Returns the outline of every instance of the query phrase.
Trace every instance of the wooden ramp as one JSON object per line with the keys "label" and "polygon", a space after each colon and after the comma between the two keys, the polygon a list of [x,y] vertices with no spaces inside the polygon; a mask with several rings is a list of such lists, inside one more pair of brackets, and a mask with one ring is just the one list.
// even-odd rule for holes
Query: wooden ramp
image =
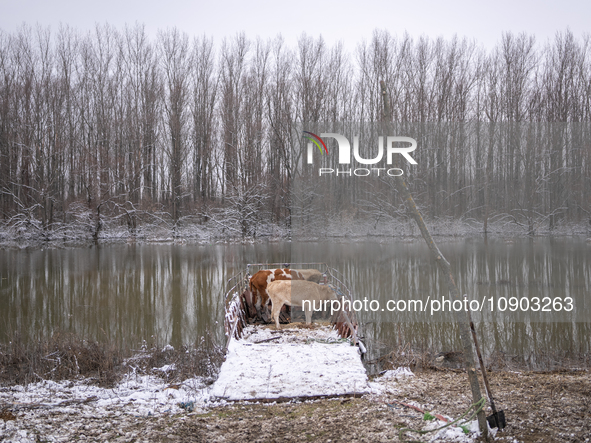
{"label": "wooden ramp", "polygon": [[336,330],[328,326],[305,327],[305,325],[292,324],[278,332],[272,327],[252,325],[245,328],[241,339],[235,339],[230,341],[226,358],[212,392],[214,397],[230,400],[269,401],[285,401],[293,399],[307,399],[342,396],[359,396],[369,391],[367,375],[361,361],[359,348],[351,345],[350,339],[341,339]]}

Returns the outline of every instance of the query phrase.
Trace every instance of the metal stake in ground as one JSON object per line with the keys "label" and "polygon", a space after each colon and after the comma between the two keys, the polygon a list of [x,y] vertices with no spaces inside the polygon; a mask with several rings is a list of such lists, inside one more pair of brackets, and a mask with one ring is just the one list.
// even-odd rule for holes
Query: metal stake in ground
{"label": "metal stake in ground", "polygon": [[[488,380],[482,356],[480,351],[473,321],[472,321],[470,312],[468,309],[468,316],[472,335],[480,365],[482,375],[485,386],[493,413],[492,416],[487,417],[487,420],[492,428],[497,427],[502,430],[506,425],[505,416],[503,410],[497,412]],[[464,299],[467,300],[467,295],[464,293]]]}

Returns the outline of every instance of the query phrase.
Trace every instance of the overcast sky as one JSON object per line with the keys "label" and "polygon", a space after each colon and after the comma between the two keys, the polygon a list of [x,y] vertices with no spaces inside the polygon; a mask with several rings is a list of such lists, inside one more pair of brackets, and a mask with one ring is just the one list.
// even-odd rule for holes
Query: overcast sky
{"label": "overcast sky", "polygon": [[455,34],[473,39],[486,48],[491,48],[497,43],[504,31],[523,32],[535,35],[538,43],[543,45],[558,32],[569,28],[578,38],[591,31],[591,0],[548,1],[544,0],[499,0],[486,2],[469,0],[415,0],[401,1],[301,0],[294,2],[262,0],[231,1],[169,0],[111,0],[95,1],[75,0],[0,0],[0,29],[12,32],[24,23],[48,25],[55,31],[61,22],[82,30],[92,29],[96,23],[109,23],[121,29],[127,24],[144,23],[148,32],[155,36],[158,30],[175,26],[191,35],[213,36],[216,43],[241,31],[245,31],[248,37],[274,37],[281,33],[288,44],[293,46],[303,32],[315,37],[321,34],[329,46],[341,40],[348,50],[353,50],[362,39],[369,40],[374,29],[386,29],[400,37],[406,31],[413,37],[424,35],[434,38],[441,36],[449,38]]}

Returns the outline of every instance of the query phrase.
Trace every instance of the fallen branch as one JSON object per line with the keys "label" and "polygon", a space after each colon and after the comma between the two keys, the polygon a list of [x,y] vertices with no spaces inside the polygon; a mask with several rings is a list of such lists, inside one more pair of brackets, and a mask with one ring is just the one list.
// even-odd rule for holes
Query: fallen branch
{"label": "fallen branch", "polygon": [[10,403],[2,405],[0,409],[9,409],[15,411],[26,409],[54,408],[90,403],[98,400],[98,396],[92,396],[85,399],[79,399],[65,400],[61,402],[53,404],[49,403]]}
{"label": "fallen branch", "polygon": [[281,336],[277,336],[273,337],[257,341],[253,342],[256,344],[267,342],[281,338]]}

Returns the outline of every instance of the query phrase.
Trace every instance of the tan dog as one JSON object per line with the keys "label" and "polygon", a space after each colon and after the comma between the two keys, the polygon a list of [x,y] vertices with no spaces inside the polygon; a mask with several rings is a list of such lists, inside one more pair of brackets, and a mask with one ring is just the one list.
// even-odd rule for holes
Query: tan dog
{"label": "tan dog", "polygon": [[280,329],[279,320],[279,313],[284,304],[291,306],[303,307],[307,324],[311,324],[313,302],[324,302],[338,299],[334,291],[328,285],[320,285],[316,283],[304,280],[274,281],[267,286],[267,292],[272,304],[271,318],[275,320],[276,329]]}

